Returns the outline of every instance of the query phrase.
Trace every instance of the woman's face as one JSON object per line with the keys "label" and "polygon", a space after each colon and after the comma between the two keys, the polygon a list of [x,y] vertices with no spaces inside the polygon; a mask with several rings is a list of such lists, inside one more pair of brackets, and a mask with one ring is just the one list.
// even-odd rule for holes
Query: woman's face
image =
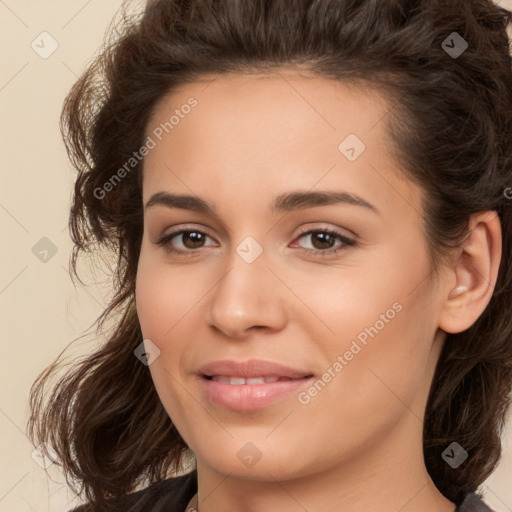
{"label": "woman's face", "polygon": [[[392,145],[383,128],[390,107],[379,95],[331,81],[284,72],[277,75],[220,75],[212,82],[189,82],[159,103],[147,127],[143,187],[144,229],[136,286],[137,312],[149,353],[156,346],[148,366],[163,406],[200,463],[216,472],[264,480],[304,476],[349,462],[352,467],[362,460],[381,463],[421,456],[422,420],[428,392],[443,340],[438,323],[441,289],[435,285],[420,214],[421,191],[398,174]],[[195,197],[196,201],[166,198],[166,194]],[[155,243],[168,235],[165,246]]]}

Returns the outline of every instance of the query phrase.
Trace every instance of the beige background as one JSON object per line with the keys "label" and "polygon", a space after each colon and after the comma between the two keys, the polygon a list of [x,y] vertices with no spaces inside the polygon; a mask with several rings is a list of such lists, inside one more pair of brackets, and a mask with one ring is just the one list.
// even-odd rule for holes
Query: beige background
{"label": "beige background", "polygon": [[[32,455],[34,449],[24,432],[28,414],[27,398],[30,386],[41,370],[54,359],[69,342],[83,334],[103,310],[108,290],[102,285],[73,286],[67,272],[71,244],[67,228],[69,200],[74,177],[58,130],[58,121],[63,100],[68,90],[101,45],[106,28],[121,4],[119,0],[0,0],[0,32],[2,39],[0,74],[1,163],[0,216],[1,233],[0,302],[2,337],[0,408],[1,463],[0,468],[0,512],[65,511],[78,503],[67,488],[57,466],[49,466],[48,476]],[[499,467],[483,486],[488,504],[498,512],[512,511],[512,418],[504,440],[504,456]],[[49,239],[57,252],[48,254],[44,263],[32,251],[44,236]],[[51,50],[51,44],[59,44],[55,52],[44,59],[31,47],[33,40],[40,53]],[[93,345],[84,345],[80,339],[73,353],[85,353]],[[142,8],[144,0],[131,0],[135,9]],[[512,9],[512,0],[500,2]],[[88,336],[85,340],[94,344],[94,337]]]}

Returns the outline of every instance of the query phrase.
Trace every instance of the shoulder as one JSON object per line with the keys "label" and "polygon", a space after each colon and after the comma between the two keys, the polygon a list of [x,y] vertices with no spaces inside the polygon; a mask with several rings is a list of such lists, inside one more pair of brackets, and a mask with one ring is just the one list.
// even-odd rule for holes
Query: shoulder
{"label": "shoulder", "polygon": [[108,501],[108,504],[100,509],[96,508],[92,508],[90,504],[85,504],[71,510],[69,512],[132,512],[143,510],[150,510],[153,512],[182,512],[190,500],[197,490],[197,478],[195,470],[190,473],[177,477],[170,478],[153,484],[144,489]]}
{"label": "shoulder", "polygon": [[485,504],[482,498],[482,496],[474,492],[473,492],[466,495],[463,501],[457,508],[455,512],[495,512]]}

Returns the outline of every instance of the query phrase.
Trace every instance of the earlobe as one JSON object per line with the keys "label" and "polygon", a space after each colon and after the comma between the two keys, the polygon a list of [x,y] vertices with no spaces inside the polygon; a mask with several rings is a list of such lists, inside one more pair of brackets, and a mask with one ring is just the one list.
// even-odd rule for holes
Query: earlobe
{"label": "earlobe", "polygon": [[447,333],[456,333],[464,331],[473,325],[486,308],[493,293],[498,273],[501,256],[502,244],[500,219],[495,211],[486,211],[475,215],[470,219],[468,236],[460,248],[461,254],[451,270],[455,275],[455,287],[452,280],[446,291],[446,298],[443,303],[439,320],[439,327]]}

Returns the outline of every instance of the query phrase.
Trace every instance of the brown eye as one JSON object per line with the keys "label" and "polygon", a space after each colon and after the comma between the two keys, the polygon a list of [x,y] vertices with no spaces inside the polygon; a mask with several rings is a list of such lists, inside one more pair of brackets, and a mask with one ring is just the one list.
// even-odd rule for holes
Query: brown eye
{"label": "brown eye", "polygon": [[[310,238],[313,248],[306,248],[302,247],[301,250],[307,254],[331,255],[352,246],[356,245],[356,241],[348,238],[335,230],[327,229],[317,229],[315,230],[309,230],[301,234],[297,239]],[[338,247],[333,249],[336,239],[341,242]]]}
{"label": "brown eye", "polygon": [[[169,253],[192,255],[200,251],[204,246],[206,238],[211,238],[203,232],[196,230],[186,230],[184,229],[179,231],[164,235],[155,242],[158,245],[163,246],[164,250]],[[175,239],[180,240],[181,237],[181,243],[183,248],[175,247],[175,241],[173,244],[172,240]]]}
{"label": "brown eye", "polygon": [[315,232],[311,233],[311,237],[312,245],[317,249],[328,249],[332,247],[335,242],[335,238],[332,234],[324,232]]}
{"label": "brown eye", "polygon": [[[182,239],[182,243],[188,248],[192,249],[199,248],[204,241],[204,236],[202,233],[194,231],[190,231],[181,233]],[[179,235],[174,235],[177,236]]]}

